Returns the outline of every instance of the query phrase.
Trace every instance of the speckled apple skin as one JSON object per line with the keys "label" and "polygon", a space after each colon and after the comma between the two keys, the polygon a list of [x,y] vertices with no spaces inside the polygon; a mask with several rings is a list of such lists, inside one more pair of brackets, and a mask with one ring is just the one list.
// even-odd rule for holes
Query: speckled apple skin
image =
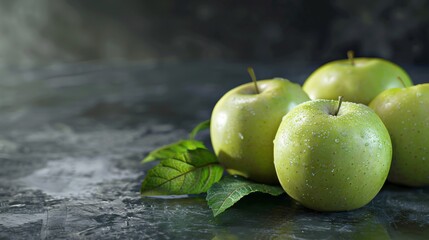
{"label": "speckled apple skin", "polygon": [[289,196],[308,208],[320,211],[342,211],[360,208],[370,202],[381,189],[387,177],[392,158],[392,147],[390,138],[387,130],[375,112],[365,105],[347,102],[343,102],[337,116],[333,115],[338,105],[338,101],[332,100],[315,100],[301,104],[289,112],[283,119],[274,141],[274,151],[275,167],[280,183]]}
{"label": "speckled apple skin", "polygon": [[[339,60],[330,62],[325,64],[312,73],[305,82],[303,86],[304,91],[308,94],[311,99],[331,99],[336,100],[339,96],[343,96],[345,101],[349,101],[368,105],[378,94],[387,89],[413,85],[409,75],[399,66],[387,60],[376,58],[356,58],[353,65],[347,60]],[[398,77],[402,79],[400,81]]]}
{"label": "speckled apple skin", "polygon": [[277,78],[269,80],[261,80],[257,82],[261,93],[256,95],[253,83],[244,84],[233,89],[226,93],[216,104],[212,113],[211,120],[210,134],[213,148],[220,162],[227,170],[231,174],[237,174],[257,182],[272,184],[279,184],[274,167],[273,158],[273,141],[279,125],[283,116],[294,107],[301,103],[309,100],[309,98],[299,85],[291,82],[285,79]]}
{"label": "speckled apple skin", "polygon": [[393,148],[393,158],[388,180],[398,184],[417,187],[424,186],[429,186],[429,84],[425,83],[407,88],[386,90],[374,99],[369,105],[381,117],[389,132],[392,140]]}

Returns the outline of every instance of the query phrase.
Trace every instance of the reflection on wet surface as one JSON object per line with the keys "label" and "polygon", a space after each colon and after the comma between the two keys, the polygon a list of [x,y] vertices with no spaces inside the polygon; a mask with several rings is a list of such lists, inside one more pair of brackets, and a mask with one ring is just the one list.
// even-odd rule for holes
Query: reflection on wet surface
{"label": "reflection on wet surface", "polygon": [[[15,239],[135,238],[148,239],[312,239],[395,239],[402,238],[425,239],[429,234],[429,188],[411,189],[387,184],[373,201],[364,208],[351,212],[329,213],[319,213],[305,209],[284,195],[279,198],[257,194],[248,196],[219,217],[213,218],[203,196],[184,198],[139,198],[139,188],[145,172],[154,164],[140,165],[140,159],[152,149],[187,136],[187,131],[196,123],[208,118],[215,103],[225,91],[248,80],[245,64],[205,63],[147,65],[82,65],[60,66],[43,69],[4,71],[0,74],[0,171],[0,238]],[[279,76],[301,83],[312,69],[308,67],[295,67],[285,68],[284,64],[255,66],[261,78]],[[428,79],[429,72],[416,68],[411,74],[416,79]]]}

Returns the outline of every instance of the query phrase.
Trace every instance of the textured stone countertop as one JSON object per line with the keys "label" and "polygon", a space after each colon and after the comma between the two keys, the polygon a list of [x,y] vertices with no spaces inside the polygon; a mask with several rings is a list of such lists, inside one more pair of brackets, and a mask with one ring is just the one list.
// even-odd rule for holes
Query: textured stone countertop
{"label": "textured stone countertop", "polygon": [[[107,64],[87,63],[28,69],[0,68],[0,239],[276,239],[390,239],[427,239],[429,235],[429,188],[410,189],[387,184],[372,202],[365,207],[355,211],[335,213],[318,213],[303,208],[285,196],[273,197],[257,194],[248,196],[219,217],[214,218],[202,195],[185,198],[140,198],[139,188],[145,173],[152,165],[141,166],[140,161],[150,150],[187,136],[187,132],[197,123],[209,118],[213,106],[223,93],[237,85],[249,81],[245,68],[247,64],[218,62],[160,63],[113,63]],[[280,76],[301,83],[315,67],[284,63],[280,64],[253,64],[259,79]],[[408,67],[410,74],[416,82],[429,82],[429,70],[417,67]]]}

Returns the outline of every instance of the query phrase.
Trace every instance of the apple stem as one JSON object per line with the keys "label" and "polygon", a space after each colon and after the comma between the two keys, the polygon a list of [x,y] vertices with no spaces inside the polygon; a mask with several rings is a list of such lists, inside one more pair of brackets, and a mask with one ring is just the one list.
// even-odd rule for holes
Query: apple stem
{"label": "apple stem", "polygon": [[399,75],[398,77],[396,78],[400,81],[404,88],[406,88],[406,86],[403,80]]}
{"label": "apple stem", "polygon": [[258,94],[260,93],[257,82],[256,76],[254,72],[254,69],[252,67],[248,67],[247,70],[254,84],[256,93]]}
{"label": "apple stem", "polygon": [[338,98],[338,103],[337,108],[334,114],[334,116],[337,116],[339,112],[342,102],[343,98],[344,97],[340,96]]}
{"label": "apple stem", "polygon": [[353,66],[355,65],[354,58],[354,51],[350,50],[348,52],[347,50],[347,55],[351,65]]}

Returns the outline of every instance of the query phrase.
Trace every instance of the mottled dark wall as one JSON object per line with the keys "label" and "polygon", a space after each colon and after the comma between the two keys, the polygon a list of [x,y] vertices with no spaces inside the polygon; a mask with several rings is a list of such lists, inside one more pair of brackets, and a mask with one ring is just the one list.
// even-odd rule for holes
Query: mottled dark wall
{"label": "mottled dark wall", "polygon": [[376,56],[407,64],[429,64],[429,1],[421,0],[402,1],[398,0],[308,1],[291,0],[277,1],[231,1],[225,0],[211,1],[191,0],[177,1],[171,0],[87,1],[83,0],[55,1],[41,0],[36,2],[4,0],[0,2],[0,31],[2,35],[0,42],[0,64],[46,64],[58,62],[65,62],[111,60],[174,60],[217,59],[255,61],[289,61],[320,62],[345,57],[345,52],[350,49],[355,50],[358,56]]}

